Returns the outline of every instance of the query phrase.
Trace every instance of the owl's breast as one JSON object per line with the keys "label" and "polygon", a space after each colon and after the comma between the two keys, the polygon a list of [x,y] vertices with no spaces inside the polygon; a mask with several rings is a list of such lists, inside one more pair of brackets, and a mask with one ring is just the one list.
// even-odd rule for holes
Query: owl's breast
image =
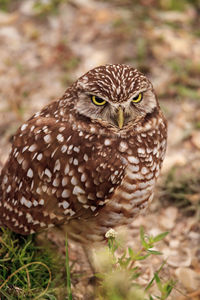
{"label": "owl's breast", "polygon": [[108,226],[112,224],[118,225],[127,223],[142,210],[145,210],[153,198],[154,189],[157,178],[158,178],[166,148],[166,138],[163,140],[163,136],[158,134],[158,131],[152,131],[148,133],[142,133],[126,139],[121,140],[115,148],[118,152],[118,156],[123,166],[123,176],[120,182],[114,191],[109,201],[104,209],[104,213],[110,215],[105,218],[105,225]]}

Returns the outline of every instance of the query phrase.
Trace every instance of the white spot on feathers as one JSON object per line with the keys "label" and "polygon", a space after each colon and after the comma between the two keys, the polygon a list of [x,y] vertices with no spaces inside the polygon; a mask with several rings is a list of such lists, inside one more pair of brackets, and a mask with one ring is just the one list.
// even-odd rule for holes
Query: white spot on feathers
{"label": "white spot on feathers", "polygon": [[27,173],[27,176],[30,178],[34,177],[33,176],[33,171],[30,167]]}
{"label": "white spot on feathers", "polygon": [[21,127],[21,131],[23,131],[27,128],[28,124],[23,124]]}
{"label": "white spot on feathers", "polygon": [[128,156],[128,161],[131,163],[135,164],[139,164],[139,159],[133,156]]}
{"label": "white spot on feathers", "polygon": [[60,142],[63,142],[64,140],[64,138],[62,134],[58,134],[57,136],[57,140]]}
{"label": "white spot on feathers", "polygon": [[60,183],[60,180],[57,178],[56,177],[53,181],[52,185],[56,187],[58,187]]}
{"label": "white spot on feathers", "polygon": [[31,152],[33,152],[37,149],[37,145],[36,144],[33,144],[27,149]]}
{"label": "white spot on feathers", "polygon": [[85,191],[79,186],[75,186],[73,190],[73,194],[76,195],[81,194],[85,194]]}
{"label": "white spot on feathers", "polygon": [[88,155],[86,154],[84,154],[83,158],[87,163],[88,159]]}
{"label": "white spot on feathers", "polygon": [[62,185],[63,187],[67,185],[68,181],[68,178],[66,177],[65,176],[62,180]]}
{"label": "white spot on feathers", "polygon": [[125,152],[128,148],[128,144],[126,142],[122,141],[121,141],[119,145],[119,151],[121,152]]}
{"label": "white spot on feathers", "polygon": [[61,195],[63,198],[68,198],[70,195],[70,191],[66,189],[64,189]]}
{"label": "white spot on feathers", "polygon": [[51,136],[48,134],[44,136],[44,140],[46,143],[50,143],[51,141]]}
{"label": "white spot on feathers", "polygon": [[41,161],[42,157],[43,159],[43,154],[41,152],[39,155],[38,153],[37,160],[40,161]]}
{"label": "white spot on feathers", "polygon": [[110,139],[105,139],[104,144],[106,146],[112,145],[111,144],[111,143]]}
{"label": "white spot on feathers", "polygon": [[50,170],[47,168],[46,168],[44,173],[50,178],[51,178],[52,174]]}
{"label": "white spot on feathers", "polygon": [[53,172],[59,171],[61,166],[60,161],[58,158],[55,163],[55,164]]}

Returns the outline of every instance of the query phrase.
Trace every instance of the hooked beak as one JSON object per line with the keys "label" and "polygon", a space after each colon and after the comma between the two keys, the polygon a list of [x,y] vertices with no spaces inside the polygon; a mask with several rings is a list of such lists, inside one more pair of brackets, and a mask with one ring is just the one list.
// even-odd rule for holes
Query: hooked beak
{"label": "hooked beak", "polygon": [[121,106],[119,106],[118,110],[117,119],[118,125],[120,129],[122,129],[124,122],[124,114],[123,110]]}

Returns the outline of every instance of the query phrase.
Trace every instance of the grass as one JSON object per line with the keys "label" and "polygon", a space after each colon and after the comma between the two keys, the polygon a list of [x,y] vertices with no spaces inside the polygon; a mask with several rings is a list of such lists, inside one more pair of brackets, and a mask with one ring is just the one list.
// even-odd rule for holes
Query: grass
{"label": "grass", "polygon": [[58,13],[59,8],[60,4],[64,2],[65,2],[66,4],[67,0],[48,0],[42,1],[44,0],[36,0],[33,8],[35,12],[39,15],[44,16],[51,14],[55,14]]}
{"label": "grass", "polygon": [[0,10],[7,11],[11,3],[11,0],[0,0]]}
{"label": "grass", "polygon": [[163,191],[162,195],[161,200],[168,204],[170,201],[174,205],[180,208],[184,211],[191,214],[195,214],[200,217],[200,199],[199,194],[200,178],[200,173],[198,170],[196,171],[188,167],[188,171],[185,167],[173,167],[169,173],[167,177],[163,186]]}
{"label": "grass", "polygon": [[1,299],[7,299],[11,300],[20,299],[48,299],[52,300],[55,299],[57,287],[61,278],[61,265],[58,260],[48,246],[46,248],[40,247],[36,244],[34,236],[23,237],[14,233],[7,229],[2,228],[1,230],[0,245],[1,243],[0,252],[0,295]]}
{"label": "grass", "polygon": [[[45,16],[58,13],[59,8],[62,3],[67,3],[68,0],[35,0],[34,3],[33,7],[33,11],[39,16]],[[0,0],[0,10],[7,11],[11,11],[14,9],[16,9],[17,5],[20,5],[21,1],[22,0]]]}
{"label": "grass", "polygon": [[[5,300],[28,299],[62,300],[65,299],[72,300],[71,274],[68,247],[68,240],[66,236],[65,271],[62,267],[64,261],[49,249],[52,248],[48,245],[40,247],[36,244],[35,237],[32,235],[25,237],[16,234],[7,229],[2,228],[0,241],[1,245],[0,250],[0,297]],[[158,299],[163,300],[167,299],[171,292],[175,283],[170,279],[165,281],[161,278],[160,274],[165,264],[164,261],[155,273],[153,277],[145,287],[138,284],[138,279],[142,274],[140,268],[136,266],[136,262],[146,260],[149,256],[162,254],[154,249],[155,244],[162,240],[169,232],[163,233],[154,237],[145,235],[143,227],[140,231],[141,248],[136,251],[134,249],[124,247],[115,235],[115,230],[110,230],[107,234],[108,244],[104,249],[103,258],[97,251],[97,258],[100,268],[96,275],[98,279],[98,285],[95,290],[94,299],[105,300],[149,300]],[[150,291],[153,284],[157,284],[158,296],[151,295]]]}

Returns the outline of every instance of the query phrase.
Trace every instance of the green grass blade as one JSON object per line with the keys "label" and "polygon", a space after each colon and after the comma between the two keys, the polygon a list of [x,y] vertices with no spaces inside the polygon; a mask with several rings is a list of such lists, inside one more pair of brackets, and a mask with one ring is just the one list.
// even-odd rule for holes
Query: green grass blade
{"label": "green grass blade", "polygon": [[157,242],[165,238],[169,233],[170,232],[165,232],[163,233],[162,233],[154,237],[153,240],[155,242]]}
{"label": "green grass blade", "polygon": [[66,248],[66,266],[67,282],[67,286],[68,296],[68,300],[72,300],[72,296],[71,283],[71,277],[69,264],[69,260],[68,245],[68,238],[66,234],[66,240],[65,244]]}

